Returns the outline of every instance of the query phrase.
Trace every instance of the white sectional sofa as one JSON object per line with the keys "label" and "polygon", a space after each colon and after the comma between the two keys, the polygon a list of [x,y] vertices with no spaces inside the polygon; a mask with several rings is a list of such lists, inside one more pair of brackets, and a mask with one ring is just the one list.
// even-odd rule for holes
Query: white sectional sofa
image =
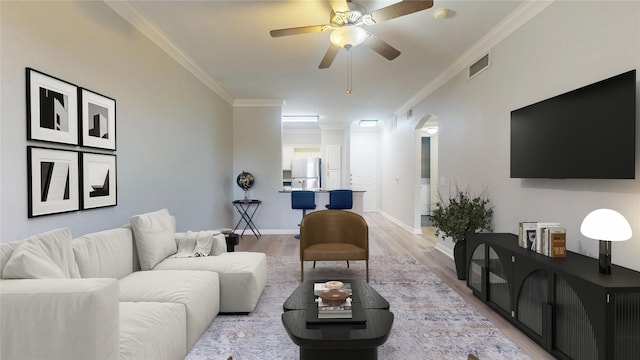
{"label": "white sectional sofa", "polygon": [[[238,252],[227,253],[224,236],[214,231],[193,233],[175,233],[175,221],[166,210],[133,216],[130,225],[89,234],[73,239],[68,229],[58,229],[17,242],[0,244],[0,359],[183,359],[218,313],[248,313],[254,309],[266,283],[266,256],[262,253]],[[210,256],[184,257],[192,254],[202,254],[210,251]]]}

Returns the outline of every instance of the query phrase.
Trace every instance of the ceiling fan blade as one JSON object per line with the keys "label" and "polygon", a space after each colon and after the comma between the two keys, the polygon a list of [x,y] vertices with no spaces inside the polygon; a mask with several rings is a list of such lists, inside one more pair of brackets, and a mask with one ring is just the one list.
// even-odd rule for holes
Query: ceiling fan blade
{"label": "ceiling fan blade", "polygon": [[341,12],[345,12],[349,11],[349,8],[346,0],[330,0],[330,3],[331,7],[335,13]]}
{"label": "ceiling fan blade", "polygon": [[364,44],[372,49],[387,59],[392,60],[399,56],[401,52],[379,38],[372,34],[368,34],[370,35],[365,39]]}
{"label": "ceiling fan blade", "polygon": [[373,20],[377,23],[398,17],[406,15],[426,9],[433,7],[433,0],[405,0],[374,11],[373,10],[370,14]]}
{"label": "ceiling fan blade", "polygon": [[315,25],[313,26],[305,26],[301,27],[289,28],[274,30],[269,31],[272,37],[277,37],[293,35],[310,33],[317,32],[321,32],[326,30],[331,27],[327,25]]}
{"label": "ceiling fan blade", "polygon": [[327,68],[331,65],[337,54],[341,48],[341,47],[337,46],[332,43],[331,43],[321,62],[319,66],[322,69]]}

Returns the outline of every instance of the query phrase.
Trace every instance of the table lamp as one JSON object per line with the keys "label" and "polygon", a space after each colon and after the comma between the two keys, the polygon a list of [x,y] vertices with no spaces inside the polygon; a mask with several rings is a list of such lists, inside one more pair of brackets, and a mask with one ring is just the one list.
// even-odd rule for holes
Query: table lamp
{"label": "table lamp", "polygon": [[611,241],[624,241],[630,239],[632,235],[632,231],[630,225],[623,215],[611,209],[598,209],[589,213],[584,219],[580,228],[581,234],[592,239],[599,240],[599,272],[603,274],[611,274]]}

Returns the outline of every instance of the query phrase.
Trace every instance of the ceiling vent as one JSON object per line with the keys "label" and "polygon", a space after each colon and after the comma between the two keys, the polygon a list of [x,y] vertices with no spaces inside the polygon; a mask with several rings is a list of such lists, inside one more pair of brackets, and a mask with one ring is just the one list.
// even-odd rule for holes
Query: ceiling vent
{"label": "ceiling vent", "polygon": [[486,54],[474,63],[473,64],[469,66],[469,79],[473,78],[475,76],[490,66],[490,63],[489,54]]}

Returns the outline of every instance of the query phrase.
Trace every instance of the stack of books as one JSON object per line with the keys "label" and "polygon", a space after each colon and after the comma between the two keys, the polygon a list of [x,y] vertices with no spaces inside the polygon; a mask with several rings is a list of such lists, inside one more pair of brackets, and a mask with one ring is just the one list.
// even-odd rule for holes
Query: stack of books
{"label": "stack of books", "polygon": [[519,222],[519,246],[529,249],[543,255],[555,258],[562,258],[566,257],[566,228],[562,227],[560,223],[548,222]]}
{"label": "stack of books", "polygon": [[351,299],[349,296],[343,304],[335,306],[328,305],[323,302],[320,298],[317,299],[318,305],[318,319],[348,319],[352,318],[352,312]]}
{"label": "stack of books", "polygon": [[[323,283],[314,283],[314,294],[318,309],[318,319],[351,319],[353,315],[352,310],[352,291],[350,283],[344,283],[336,281],[331,281]],[[338,305],[334,304],[331,305],[324,302],[320,295],[322,292],[334,289],[336,287],[327,287],[327,285],[338,285],[340,290],[347,292],[349,295],[345,300],[345,301]]]}

